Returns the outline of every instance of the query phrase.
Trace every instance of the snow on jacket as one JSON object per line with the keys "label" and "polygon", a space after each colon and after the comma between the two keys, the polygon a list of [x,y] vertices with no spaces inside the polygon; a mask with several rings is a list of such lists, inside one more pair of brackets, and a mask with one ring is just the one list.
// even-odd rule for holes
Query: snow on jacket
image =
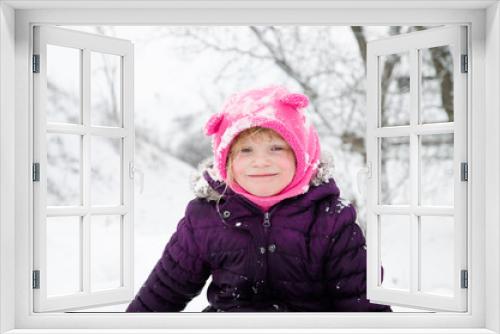
{"label": "snow on jacket", "polygon": [[212,279],[207,294],[210,305],[202,311],[240,311],[245,312],[270,311],[351,312],[392,311],[389,306],[371,303],[366,298],[366,248],[364,234],[356,222],[356,211],[349,202],[339,197],[340,192],[332,176],[332,163],[322,160],[317,174],[311,181],[309,190],[304,194],[283,200],[264,213],[250,201],[234,192],[221,181],[216,180],[212,162],[206,161],[200,165],[198,177],[194,181],[196,198],[189,203],[176,231],[166,245],[161,257],[126,311],[131,312],[171,312],[183,310],[189,301],[200,293],[210,275]]}

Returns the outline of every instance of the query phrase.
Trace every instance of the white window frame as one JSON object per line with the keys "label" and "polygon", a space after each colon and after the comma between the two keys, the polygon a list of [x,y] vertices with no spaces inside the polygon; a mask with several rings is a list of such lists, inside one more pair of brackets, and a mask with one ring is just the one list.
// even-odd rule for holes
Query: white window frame
{"label": "white window frame", "polygon": [[[467,310],[467,301],[468,289],[462,287],[462,271],[467,269],[467,249],[466,245],[467,219],[467,181],[461,180],[460,164],[467,161],[467,82],[470,75],[462,72],[461,56],[467,54],[467,26],[452,25],[398,35],[367,42],[367,77],[366,81],[367,99],[367,163],[369,170],[367,213],[367,244],[368,248],[367,285],[367,297],[370,301],[384,304],[405,305],[435,310],[442,310],[463,312]],[[420,290],[422,263],[421,253],[423,245],[419,243],[420,218],[426,215],[452,218],[453,232],[451,264],[453,275],[450,279],[452,294],[448,296],[432,294]],[[419,122],[421,94],[421,49],[447,46],[453,60],[452,72],[453,78],[453,122],[423,124]],[[431,206],[421,204],[419,197],[421,193],[419,177],[420,170],[419,143],[421,136],[431,134],[453,134],[453,204],[449,206]],[[406,55],[408,60],[408,72],[410,83],[408,118],[408,124],[399,126],[382,125],[382,110],[380,98],[380,57],[394,54]],[[381,217],[388,217],[392,215],[401,215],[408,218],[402,224],[408,223],[408,234],[409,245],[407,257],[409,281],[408,289],[387,288],[381,282],[381,269],[383,265],[381,257],[381,248],[385,246],[381,242],[382,226]],[[407,204],[395,204],[380,203],[381,189],[381,176],[380,167],[382,150],[381,141],[391,137],[408,138],[409,167],[408,172],[409,186]]]}
{"label": "white window frame", "polygon": [[[34,53],[39,56],[39,73],[33,76],[33,88],[34,162],[39,163],[39,182],[33,183],[34,195],[34,216],[33,224],[34,236],[33,269],[39,271],[39,288],[34,289],[34,308],[35,312],[78,309],[84,307],[123,303],[134,298],[133,283],[133,233],[134,197],[133,170],[134,148],[133,100],[133,46],[131,41],[50,26],[35,26]],[[48,49],[48,44],[72,48],[79,51],[81,59],[80,68],[81,76],[77,79],[81,85],[81,124],[64,124],[47,120],[46,110]],[[81,257],[79,276],[80,291],[62,296],[48,296],[47,261],[47,217],[64,217],[78,217],[81,230],[78,236],[81,247]],[[45,138],[48,133],[78,135],[81,139],[82,150],[80,158],[81,180],[81,203],[70,206],[47,206],[47,146]],[[119,220],[120,255],[119,273],[120,287],[98,291],[91,291],[91,231],[92,217],[98,215],[119,215]],[[120,82],[116,83],[119,87],[120,107],[120,126],[95,126],[91,120],[91,56],[92,52],[111,55],[119,59]],[[92,138],[120,139],[121,152],[119,156],[121,173],[119,179],[121,192],[119,205],[101,205],[97,207],[91,205],[91,144]]]}
{"label": "white window frame", "polygon": [[[0,277],[0,333],[121,333],[125,327],[128,333],[160,332],[165,333],[186,332],[180,329],[190,328],[190,333],[263,333],[274,332],[289,333],[500,333],[500,286],[499,282],[500,246],[500,174],[500,116],[500,7],[498,1],[353,1],[324,0],[285,2],[272,0],[262,1],[154,1],[44,1],[3,0],[0,4]],[[468,313],[363,313],[235,314],[191,313],[159,314],[33,313],[31,281],[32,213],[31,150],[33,127],[31,116],[32,100],[30,68],[31,42],[31,27],[35,24],[179,24],[312,24],[357,25],[468,24],[471,30],[470,52],[471,65],[468,125],[470,158],[469,163],[468,217],[469,225],[468,255],[470,259]]]}

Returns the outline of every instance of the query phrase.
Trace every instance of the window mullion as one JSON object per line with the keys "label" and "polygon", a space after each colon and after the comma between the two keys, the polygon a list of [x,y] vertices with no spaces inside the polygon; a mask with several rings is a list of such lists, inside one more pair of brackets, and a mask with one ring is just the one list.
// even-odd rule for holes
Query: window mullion
{"label": "window mullion", "polygon": [[129,51],[121,59],[121,67],[122,79],[120,87],[122,103],[122,125],[126,134],[123,139],[122,144],[122,180],[122,205],[128,214],[122,216],[121,221],[121,279],[122,286],[128,288],[131,294],[134,295],[134,264],[133,259],[134,239],[133,223],[134,213],[134,186],[133,169],[131,174],[130,165],[134,166],[134,149],[135,143],[133,107],[134,103],[133,99],[134,95],[128,92],[133,92],[134,82],[133,80],[134,68],[133,46],[131,45]]}
{"label": "window mullion", "polygon": [[90,182],[91,163],[90,160],[90,144],[91,140],[90,129],[90,70],[91,66],[90,61],[90,52],[87,48],[82,50],[82,65],[81,69],[82,87],[82,117],[84,130],[83,141],[82,156],[83,166],[82,170],[83,194],[83,206],[84,210],[83,223],[83,228],[81,236],[82,248],[81,246],[82,267],[81,276],[83,287],[83,292],[90,293],[90,225],[91,221],[90,210],[91,203]]}
{"label": "window mullion", "polygon": [[410,232],[410,293],[415,293],[418,291],[420,262],[419,251],[419,219],[416,213],[418,205],[419,193],[419,166],[418,137],[417,133],[418,121],[419,95],[419,83],[418,85],[419,72],[418,49],[410,49],[409,55],[410,67],[410,158]]}

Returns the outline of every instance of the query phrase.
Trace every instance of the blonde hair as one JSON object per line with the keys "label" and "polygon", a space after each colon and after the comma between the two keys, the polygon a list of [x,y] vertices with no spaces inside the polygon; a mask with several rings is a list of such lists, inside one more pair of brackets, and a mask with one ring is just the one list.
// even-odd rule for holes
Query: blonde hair
{"label": "blonde hair", "polygon": [[234,181],[232,171],[232,164],[238,147],[243,140],[249,138],[253,137],[258,136],[258,138],[263,138],[261,137],[266,136],[271,140],[275,138],[284,140],[277,132],[271,129],[262,127],[256,126],[247,129],[238,134],[233,141],[230,147],[226,162],[227,180],[226,184],[230,182]]}

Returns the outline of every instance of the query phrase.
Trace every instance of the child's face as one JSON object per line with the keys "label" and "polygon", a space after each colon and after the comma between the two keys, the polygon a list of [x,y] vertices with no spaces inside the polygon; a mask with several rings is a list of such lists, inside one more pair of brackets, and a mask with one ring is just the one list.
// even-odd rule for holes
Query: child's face
{"label": "child's face", "polygon": [[286,141],[285,141],[277,134],[271,137],[267,135],[259,134],[241,139],[232,147],[234,156],[231,167],[234,180],[243,188],[253,195],[262,197],[275,195],[285,188],[291,181],[295,174],[296,163],[293,151]]}

